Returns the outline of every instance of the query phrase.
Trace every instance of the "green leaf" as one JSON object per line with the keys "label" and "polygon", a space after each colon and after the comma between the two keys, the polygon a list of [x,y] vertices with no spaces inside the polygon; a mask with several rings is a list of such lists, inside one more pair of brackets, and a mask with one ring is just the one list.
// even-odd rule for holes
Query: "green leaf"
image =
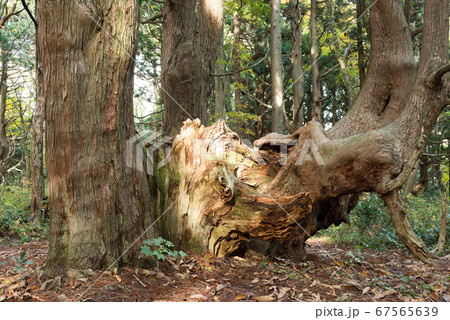
{"label": "green leaf", "polygon": [[165,260],[166,256],[165,258],[165,255],[160,253],[156,251],[153,252],[157,254],[154,255],[156,256],[158,260]]}
{"label": "green leaf", "polygon": [[20,258],[20,262],[23,262],[25,260],[26,250],[24,250],[21,255]]}
{"label": "green leaf", "polygon": [[148,256],[152,256],[153,254],[153,253],[150,248],[151,247],[145,246],[141,246],[141,253],[142,253],[148,257]]}

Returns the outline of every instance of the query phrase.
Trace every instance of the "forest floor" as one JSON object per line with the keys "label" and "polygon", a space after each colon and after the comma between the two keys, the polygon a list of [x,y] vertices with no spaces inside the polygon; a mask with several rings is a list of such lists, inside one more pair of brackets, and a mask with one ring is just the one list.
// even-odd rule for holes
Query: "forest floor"
{"label": "forest floor", "polygon": [[[13,241],[4,241],[0,243],[0,301],[323,301],[450,301],[450,261],[449,257],[436,260],[433,266],[424,265],[405,252],[394,250],[379,252],[367,250],[356,251],[351,248],[339,246],[331,243],[326,238],[314,238],[307,241],[307,255],[303,262],[269,258],[253,253],[245,257],[219,258],[210,255],[202,256],[190,253],[182,260],[174,260],[161,262],[159,268],[147,269],[121,268],[112,271],[71,270],[55,278],[49,278],[43,268],[48,248],[47,241],[21,244]],[[26,253],[23,260],[19,258],[25,249]],[[33,264],[25,264],[31,260]]]}

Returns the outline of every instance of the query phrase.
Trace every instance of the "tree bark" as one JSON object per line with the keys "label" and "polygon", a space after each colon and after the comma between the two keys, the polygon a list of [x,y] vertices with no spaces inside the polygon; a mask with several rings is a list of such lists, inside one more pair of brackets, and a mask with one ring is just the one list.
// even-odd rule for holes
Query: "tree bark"
{"label": "tree bark", "polygon": [[363,14],[368,14],[365,13],[366,9],[365,0],[358,0],[356,1],[357,25],[357,44],[358,60],[358,64],[359,80],[360,88],[362,88],[364,82],[365,76],[365,55],[364,51],[363,32],[364,21],[363,18]]}
{"label": "tree bark", "polygon": [[428,164],[427,160],[425,156],[423,156],[422,155],[421,160],[419,167],[419,183],[424,191],[427,191],[428,189],[429,180],[428,177]]}
{"label": "tree bark", "polygon": [[[30,215],[29,223],[39,226],[42,224],[44,218],[43,213],[44,183],[43,160],[43,148],[44,122],[45,110],[43,88],[43,77],[42,68],[43,58],[40,50],[40,46],[36,46],[36,103],[32,126],[32,133],[30,158],[31,170],[31,192]],[[37,36],[39,32],[38,30],[39,26],[37,24],[36,28],[36,44],[38,40]],[[36,5],[36,11],[40,10],[39,5]],[[40,15],[36,12],[36,16]]]}
{"label": "tree bark", "polygon": [[7,68],[8,59],[6,55],[3,41],[1,39],[1,28],[0,31],[0,56],[2,64],[1,70],[0,81],[0,144],[0,178],[2,178],[3,174],[6,169],[5,167],[5,163],[7,159],[9,151],[9,142],[7,138],[6,131],[6,119],[7,85],[7,79],[8,75]]}
{"label": "tree bark", "polygon": [[292,34],[292,54],[291,61],[292,65],[293,89],[293,103],[294,105],[292,126],[287,126],[290,133],[294,132],[303,125],[304,111],[303,103],[305,91],[304,87],[305,79],[302,56],[302,28],[301,24],[302,20],[301,13],[301,7],[298,0],[291,0],[291,16],[290,23]]}
{"label": "tree bark", "polygon": [[317,0],[311,0],[311,20],[310,24],[311,42],[311,61],[312,83],[312,119],[317,121],[323,124],[323,113],[321,99],[322,99],[320,86],[319,59],[319,51],[317,29]]}
{"label": "tree bark", "polygon": [[402,196],[404,200],[408,194],[409,195],[412,192],[415,185],[417,172],[420,164],[420,160],[418,160],[415,165],[413,170],[408,178],[406,182],[404,191]]}
{"label": "tree bark", "polygon": [[341,52],[340,39],[337,32],[337,25],[335,16],[334,11],[333,4],[330,0],[329,5],[331,24],[331,30],[334,49],[341,71],[345,91],[347,95],[348,101],[348,105],[351,106],[353,102],[354,96],[354,92],[349,73],[347,65],[347,57]]}
{"label": "tree bark", "polygon": [[39,0],[37,20],[39,24],[37,38],[38,51],[43,57],[42,66],[42,102],[45,106],[45,140],[50,214],[48,266],[53,267],[57,265],[75,268],[107,268],[120,263],[132,263],[137,261],[141,240],[154,235],[153,229],[149,229],[153,216],[151,198],[146,174],[126,169],[125,161],[127,140],[135,134],[133,118],[133,85],[134,59],[137,46],[137,6],[134,0],[112,0],[107,7],[97,3],[66,0],[48,2]]}
{"label": "tree bark", "polygon": [[163,131],[165,135],[176,136],[184,120],[198,118],[205,124],[207,120],[207,112],[214,83],[213,77],[218,51],[219,40],[223,22],[223,0],[166,0],[163,13],[164,17],[161,75],[165,116]]}
{"label": "tree bark", "polygon": [[438,255],[444,250],[446,238],[447,220],[447,201],[446,199],[447,197],[445,189],[441,189],[441,208],[442,212],[441,219],[441,223],[438,241],[435,248],[432,250],[432,254],[437,256]]}
{"label": "tree bark", "polygon": [[[226,119],[225,106],[225,81],[224,77],[215,77],[215,111],[216,119]],[[216,74],[225,74],[224,53],[224,42],[223,27],[220,37],[218,53],[218,60],[216,64]]]}
{"label": "tree bark", "polygon": [[240,56],[240,47],[241,43],[240,34],[240,24],[239,11],[235,11],[233,18],[233,34],[234,38],[233,45],[233,54],[234,76],[234,88],[235,86],[234,95],[234,100],[235,110],[238,111],[240,110],[242,105],[241,96],[241,75],[239,71],[241,69]]}
{"label": "tree bark", "polygon": [[272,101],[272,131],[283,134],[284,130],[284,116],[285,112],[284,109],[283,86],[283,67],[282,60],[281,37],[281,0],[270,0],[271,24],[270,28],[271,36],[270,46],[271,58],[271,67]]}

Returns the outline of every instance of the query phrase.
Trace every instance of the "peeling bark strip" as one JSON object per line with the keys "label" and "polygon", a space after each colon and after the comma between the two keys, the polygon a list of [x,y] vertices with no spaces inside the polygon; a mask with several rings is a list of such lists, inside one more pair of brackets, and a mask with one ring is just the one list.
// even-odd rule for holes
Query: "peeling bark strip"
{"label": "peeling bark strip", "polygon": [[[222,120],[210,127],[201,126],[199,120],[185,122],[173,145],[171,165],[158,177],[161,208],[167,212],[161,225],[162,234],[185,247],[209,250],[217,255],[227,255],[240,250],[255,239],[268,242],[266,248],[294,254],[302,250],[304,240],[322,228],[348,221],[347,213],[356,205],[357,194],[364,191],[377,192],[385,200],[398,234],[410,251],[423,262],[430,262],[432,255],[411,229],[396,190],[403,185],[413,169],[421,150],[439,115],[450,99],[450,82],[443,77],[448,67],[448,1],[427,0],[425,4],[423,42],[419,65],[414,60],[411,37],[400,0],[372,0],[371,19],[371,51],[369,67],[363,87],[347,115],[330,132],[324,132],[320,123],[312,121],[292,134],[285,136],[273,133],[255,142],[266,165],[261,164],[255,151],[242,143],[237,135],[226,127]],[[216,154],[216,160],[206,161],[194,166],[194,143],[195,139],[210,139],[204,151],[213,154],[225,146],[226,162]],[[297,162],[303,147],[311,139],[326,164],[321,165],[314,161]],[[279,165],[279,140],[284,141],[289,151],[285,165]],[[292,140],[298,143],[290,147]]]}
{"label": "peeling bark strip", "polygon": [[[110,0],[107,8],[98,1],[91,2],[67,0],[54,1],[38,1],[38,26],[37,45],[42,57],[42,97],[45,107],[46,137],[46,160],[48,177],[50,222],[49,234],[50,244],[47,263],[50,267],[55,264],[82,269],[89,268],[107,268],[121,256],[121,262],[133,262],[139,252],[139,243],[125,251],[148,227],[152,219],[151,197],[145,174],[137,172],[131,173],[125,168],[125,154],[126,140],[134,135],[133,110],[132,106],[133,88],[134,55],[137,47],[137,9],[135,0]],[[146,233],[144,239],[153,236]]]}

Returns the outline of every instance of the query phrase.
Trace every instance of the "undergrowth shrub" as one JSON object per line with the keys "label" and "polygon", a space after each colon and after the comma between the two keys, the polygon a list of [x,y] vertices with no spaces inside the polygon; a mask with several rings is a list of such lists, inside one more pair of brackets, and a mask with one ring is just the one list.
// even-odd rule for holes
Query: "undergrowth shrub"
{"label": "undergrowth shrub", "polygon": [[[405,248],[397,235],[392,223],[390,215],[385,207],[383,200],[379,198],[376,194],[370,194],[362,197],[357,205],[349,215],[350,224],[342,224],[338,226],[332,226],[325,230],[319,231],[318,236],[326,236],[336,243],[348,245],[353,245],[358,248],[369,248],[376,251],[386,250],[392,248]],[[418,197],[410,196],[407,197],[406,206],[408,219],[415,233],[422,238],[427,246],[431,249],[437,242],[439,234],[442,213],[439,192],[431,192]],[[450,248],[450,227],[447,225],[447,232],[445,252],[448,252]],[[449,214],[446,219],[450,219]]]}
{"label": "undergrowth shrub", "polygon": [[3,188],[0,184],[0,240],[7,238],[19,238],[21,242],[26,242],[41,238],[45,238],[47,235],[47,222],[42,228],[28,225],[30,207],[31,195],[30,191],[27,189],[15,186],[8,186]]}

